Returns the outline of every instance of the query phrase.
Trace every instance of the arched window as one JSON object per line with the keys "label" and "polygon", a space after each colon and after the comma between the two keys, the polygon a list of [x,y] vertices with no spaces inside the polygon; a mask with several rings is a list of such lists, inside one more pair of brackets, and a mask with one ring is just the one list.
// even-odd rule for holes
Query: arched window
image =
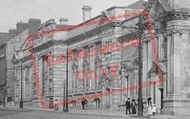
{"label": "arched window", "polygon": [[96,98],[92,101],[95,102],[96,109],[99,109],[100,108],[100,104],[101,102],[99,98]]}

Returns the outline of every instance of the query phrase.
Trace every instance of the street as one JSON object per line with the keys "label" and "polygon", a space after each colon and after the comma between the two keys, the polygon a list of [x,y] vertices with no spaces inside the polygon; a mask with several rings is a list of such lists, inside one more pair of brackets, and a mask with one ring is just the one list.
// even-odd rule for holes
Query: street
{"label": "street", "polygon": [[[94,116],[75,114],[69,114],[58,112],[53,112],[37,111],[0,111],[0,119],[119,119],[123,117],[110,117],[98,116]],[[127,117],[128,119],[129,119],[129,117]],[[123,118],[125,118],[124,116]],[[131,119],[132,117],[130,118]]]}

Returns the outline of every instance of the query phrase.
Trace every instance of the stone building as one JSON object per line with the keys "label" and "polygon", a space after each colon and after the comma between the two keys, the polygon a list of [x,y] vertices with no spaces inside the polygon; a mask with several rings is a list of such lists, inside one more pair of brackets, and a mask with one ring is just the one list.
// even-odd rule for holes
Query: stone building
{"label": "stone building", "polygon": [[[9,30],[9,32],[7,33],[0,33],[0,67],[1,65],[0,72],[1,76],[0,77],[0,105],[2,105],[6,106],[7,104],[7,102],[11,102],[14,97],[13,88],[13,82],[12,84],[13,75],[9,75],[12,74],[13,70],[9,68],[9,62],[8,64],[9,59],[9,55],[10,56],[8,52],[9,52],[9,47],[8,49],[9,44],[9,40],[16,36],[17,34],[18,33],[23,31],[18,31],[18,29],[15,29],[16,32],[11,32],[14,30]],[[19,26],[18,24],[17,26]]]}
{"label": "stone building", "polygon": [[[0,56],[1,56],[0,60],[1,66],[0,72],[1,76],[0,81],[0,101],[1,105],[4,101],[4,106],[8,106],[13,105],[14,99],[14,67],[12,62],[12,58],[14,51],[14,50],[19,49],[19,47],[17,47],[24,43],[23,42],[19,40],[16,41],[16,39],[14,42],[13,38],[25,31],[25,30],[29,28],[29,32],[32,33],[34,32],[37,27],[38,24],[40,24],[38,19],[29,19],[28,23],[22,22],[18,22],[16,25],[16,29],[9,29],[9,32],[7,33],[0,33],[0,45],[1,51]],[[18,44],[15,44],[16,43]]]}
{"label": "stone building", "polygon": [[[152,97],[152,101],[156,104],[160,113],[173,114],[189,114],[190,109],[189,94],[189,83],[188,79],[189,75],[188,55],[189,47],[189,9],[185,6],[190,2],[187,0],[181,4],[179,0],[150,0],[146,3],[141,1],[141,6],[134,4],[127,7],[112,7],[102,12],[99,16],[92,18],[88,15],[92,7],[86,6],[82,10],[88,10],[83,12],[84,17],[84,22],[76,26],[63,25],[56,29],[58,27],[53,19],[46,22],[39,28],[39,32],[36,37],[32,41],[32,48],[35,59],[31,59],[32,52],[24,51],[24,57],[22,58],[24,70],[24,84],[24,97],[27,101],[23,105],[38,106],[41,104],[48,104],[52,101],[58,100],[60,102],[64,100],[64,90],[66,82],[66,76],[67,72],[66,65],[66,50],[68,49],[69,58],[68,67],[69,98],[70,108],[80,108],[81,104],[77,99],[83,97],[87,99],[89,108],[120,109],[128,96],[137,100],[138,89],[132,87],[138,85],[139,52],[138,51],[140,38],[142,42],[142,77],[143,83],[152,83],[143,88],[143,101],[145,104],[147,97]],[[150,12],[145,17],[141,17],[142,8],[146,10],[144,13]],[[22,45],[22,49],[30,48],[26,39],[26,42]],[[129,17],[125,14],[136,14]],[[15,70],[16,74],[19,75],[19,70]],[[127,90],[128,86],[132,89]],[[65,18],[61,21],[67,21]],[[17,78],[18,82],[21,78]],[[148,21],[152,22],[149,25]]]}
{"label": "stone building", "polygon": [[[62,95],[60,88],[62,88],[62,84],[59,83],[62,82],[64,76],[60,77],[58,74],[63,73],[63,71],[59,69],[65,69],[60,65],[54,66],[51,68],[47,66],[47,62],[45,62],[46,55],[52,54],[54,55],[63,54],[62,52],[63,47],[58,43],[62,43],[66,36],[64,31],[50,34],[52,32],[57,29],[63,28],[70,25],[67,25],[67,19],[61,17],[60,22],[62,24],[57,24],[56,25],[55,20],[51,19],[35,28],[37,29],[38,33],[30,33],[30,29],[27,29],[24,33],[20,34],[13,40],[18,41],[20,40],[23,41],[21,45],[18,45],[20,49],[15,50],[15,52],[20,51],[21,51],[23,56],[19,58],[15,58],[14,62],[15,66],[15,100],[15,104],[18,105],[21,99],[21,79],[22,79],[22,85],[24,106],[27,107],[27,106],[34,107],[39,107],[40,101],[42,99],[40,95],[44,96],[45,98],[44,102],[49,103],[50,100],[54,98],[54,99],[61,98],[58,96]],[[30,49],[28,36],[32,36],[32,48],[36,58],[35,57],[35,62],[33,62],[33,58],[31,57],[32,53],[28,50]],[[41,83],[40,87],[42,87],[42,90],[41,94],[39,92],[39,83],[37,83],[37,79],[35,73],[36,72],[38,72],[39,77],[42,82]],[[32,66],[38,67],[34,70]],[[21,62],[23,71],[21,72]],[[43,33],[41,34],[37,34],[39,33]],[[22,78],[21,78],[21,74],[22,74]],[[45,34],[47,33],[48,35]]]}
{"label": "stone building", "polygon": [[[75,99],[78,97],[87,97],[88,103],[88,108],[119,109],[122,105],[124,108],[125,101],[128,97],[135,98],[137,95],[137,91],[119,91],[119,90],[128,88],[126,87],[136,85],[134,78],[137,82],[138,73],[137,70],[132,71],[132,74],[127,74],[128,68],[130,67],[126,67],[126,61],[124,64],[124,58],[134,60],[134,64],[138,55],[137,53],[138,41],[137,37],[132,37],[132,36],[128,38],[122,37],[127,33],[120,24],[127,24],[132,25],[128,27],[134,26],[134,24],[138,22],[138,18],[140,12],[143,8],[144,1],[139,1],[127,7],[112,7],[102,12],[102,14],[83,23],[86,24],[82,27],[71,30],[68,33],[68,38],[66,42],[71,50],[75,52],[74,56],[75,56],[74,62],[69,62],[69,72],[71,77],[69,79],[69,100]],[[79,56],[82,51],[85,55],[81,60]],[[72,105],[77,107],[75,108],[80,108],[80,103],[74,104]],[[88,96],[91,96],[94,95],[94,98],[88,99]],[[110,93],[110,95],[106,95],[106,93]],[[127,52],[129,54],[123,54]],[[103,95],[101,96],[95,96],[97,95]],[[130,20],[134,18],[134,20]],[[98,24],[91,24],[96,23]]]}
{"label": "stone building", "polygon": [[[120,93],[113,94],[100,96],[95,95],[102,94],[112,92],[117,90],[121,88],[121,85],[119,73],[121,58],[121,53],[122,52],[118,51],[120,46],[120,42],[118,42],[117,38],[122,35],[121,28],[116,26],[116,24],[126,19],[125,14],[132,11],[127,7],[112,7],[102,12],[102,14],[83,23],[81,27],[73,29],[68,32],[67,36],[66,44],[68,44],[69,49],[74,52],[74,60],[71,62],[69,62],[69,100],[73,100],[78,99],[76,98],[82,97],[87,98],[88,104],[88,108],[98,108],[113,109],[117,109],[119,104],[124,103],[124,98],[122,101],[120,98]],[[80,108],[80,103],[75,104],[73,101],[73,106],[76,106],[76,108]],[[94,95],[94,98],[88,98],[86,97]],[[119,15],[124,17],[116,19]]]}
{"label": "stone building", "polygon": [[[12,99],[11,97],[12,102],[16,103],[18,102],[18,98],[20,93],[17,93],[21,90],[20,89],[19,87],[20,83],[18,78],[20,75],[15,74],[22,70],[21,69],[20,67],[16,67],[15,64],[15,56],[13,55],[17,54],[17,51],[21,50],[21,47],[25,41],[25,40],[29,34],[36,33],[37,31],[37,29],[41,23],[42,22],[38,19],[36,19],[30,18],[27,23],[23,22],[18,22],[16,25],[17,28],[15,29],[10,29],[9,32],[17,35],[11,38],[7,44],[7,50],[6,54],[7,58],[6,64],[7,62],[7,74],[9,81],[10,87],[11,87],[9,91],[12,95]],[[12,103],[8,105],[8,106],[12,105],[13,107],[14,103],[13,105]],[[17,72],[15,72],[15,69],[17,69]]]}
{"label": "stone building", "polygon": [[[22,65],[23,63],[23,90],[24,106],[32,106],[36,107],[44,101],[47,105],[53,100],[63,101],[65,80],[66,80],[66,64],[63,62],[59,62],[59,57],[66,54],[65,49],[68,48],[72,59],[68,64],[69,80],[69,101],[73,102],[73,106],[80,109],[80,102],[75,103],[75,99],[82,97],[114,91],[119,89],[121,84],[120,79],[119,72],[116,71],[120,69],[121,56],[121,52],[117,51],[112,51],[112,49],[120,47],[117,38],[122,35],[122,28],[114,26],[118,23],[126,19],[125,14],[129,14],[134,10],[129,7],[112,7],[104,11],[98,17],[91,18],[90,14],[91,7],[87,6],[83,7],[84,22],[76,26],[66,25],[67,19],[60,19],[62,24],[57,25],[54,20],[49,20],[41,25],[38,32],[32,40],[32,49],[35,56],[34,62],[32,61],[31,56],[32,54],[27,50],[23,50]],[[89,108],[98,108],[117,109],[118,105],[124,102],[125,98],[120,99],[121,95],[119,93],[107,96],[99,97],[95,97],[91,99],[87,99]],[[16,94],[15,102],[20,102],[20,93],[21,71],[19,70],[20,64],[19,59],[15,64],[15,88]],[[28,41],[26,38],[25,41],[21,48],[22,49],[29,49]],[[35,73],[39,74],[38,78],[36,77]],[[103,73],[105,69],[107,76]],[[38,92],[40,86],[42,89]],[[111,44],[115,44],[114,48]],[[32,68],[36,66],[36,70]],[[40,85],[39,87],[39,80],[40,79]],[[23,32],[22,34],[28,34]],[[23,39],[27,37],[23,37]]]}
{"label": "stone building", "polygon": [[6,42],[5,44],[1,44],[0,51],[0,59],[1,67],[0,72],[1,70],[0,85],[0,93],[1,97],[0,95],[1,99],[0,97],[0,103],[1,105],[5,105],[6,99],[5,100],[6,94],[5,96],[6,92],[5,89],[6,91],[6,71],[5,73],[6,69],[5,71],[6,67],[6,57],[5,59],[6,55],[5,57],[6,49]]}
{"label": "stone building", "polygon": [[[120,38],[139,37],[142,41],[142,55],[143,66],[142,70],[143,74],[143,84],[148,82],[152,84],[147,86],[143,88],[143,102],[145,102],[148,97],[152,97],[152,102],[156,104],[158,113],[182,115],[188,115],[190,110],[189,101],[189,81],[187,81],[189,72],[188,67],[189,62],[187,61],[188,57],[188,49],[189,27],[189,15],[190,11],[188,6],[184,4],[190,4],[189,0],[181,2],[177,0],[149,0],[145,6],[145,10],[150,15],[143,18],[139,17],[137,22],[135,22],[137,26],[135,24],[131,25],[129,21],[123,23],[124,28],[128,32]],[[124,58],[123,56],[123,61],[126,66],[125,62],[132,65],[131,67],[137,67],[134,63],[135,60],[126,60],[131,57]],[[129,96],[135,97],[135,94]],[[151,24],[148,23],[149,19]],[[130,74],[130,70],[129,72],[126,74]],[[131,52],[128,54],[133,54]],[[137,54],[137,58],[139,58]],[[138,93],[138,89],[136,93]],[[135,20],[136,18],[132,19]]]}
{"label": "stone building", "polygon": [[[149,12],[152,25],[153,32],[155,36],[156,47],[158,52],[155,57],[155,54],[152,42],[151,41],[150,32],[148,35],[146,31],[150,30],[149,26],[144,28],[143,39],[143,80],[156,82],[160,78],[158,73],[160,72],[163,76],[163,82],[157,85],[153,85],[146,89],[146,95],[153,97],[153,102],[157,104],[159,109],[161,109],[163,113],[170,114],[189,114],[190,110],[189,87],[190,87],[188,79],[189,77],[189,64],[188,60],[189,54],[189,46],[188,48],[189,40],[189,30],[190,26],[189,19],[190,8],[189,6],[190,2],[187,0],[180,1],[178,0],[159,0],[154,1],[149,0],[149,1],[146,7],[147,11]],[[159,64],[155,63],[155,59],[159,61]]]}

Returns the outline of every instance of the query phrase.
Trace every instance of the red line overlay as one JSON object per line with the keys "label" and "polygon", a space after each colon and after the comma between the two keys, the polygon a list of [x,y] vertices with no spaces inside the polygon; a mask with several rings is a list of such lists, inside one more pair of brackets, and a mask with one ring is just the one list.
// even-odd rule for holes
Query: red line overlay
{"label": "red line overlay", "polygon": [[[44,35],[53,34],[57,32],[70,31],[70,30],[85,26],[91,25],[98,24],[101,22],[102,24],[113,20],[117,20],[123,18],[128,18],[137,17],[140,15],[142,15],[146,17],[146,23],[148,27],[149,37],[151,42],[151,46],[153,51],[154,61],[157,65],[159,68],[160,66],[160,64],[158,60],[158,55],[156,45],[155,38],[152,27],[149,13],[145,13],[145,14],[140,10],[141,11],[137,11],[122,15],[109,17],[111,18],[110,19],[96,20],[91,22],[80,24],[76,26],[68,27],[61,29],[57,29],[51,32],[47,33],[43,33],[41,32],[34,34],[29,35],[27,39],[28,41],[29,47],[28,51],[29,51],[31,55],[32,65],[32,69],[37,86],[38,92],[38,96],[40,100],[40,106],[43,108],[49,108],[49,104],[44,102],[45,97],[42,94],[42,83],[40,77],[40,75],[38,69],[36,65],[36,59],[35,55],[33,51],[33,46],[32,41],[39,37],[40,35]],[[163,75],[161,70],[158,70],[158,74],[159,80],[152,82],[146,82],[139,86],[140,85],[136,85],[122,88],[116,90],[108,91],[103,92],[98,94],[93,94],[84,96],[77,98],[72,99],[67,102],[58,102],[58,106],[59,105],[71,104],[73,100],[77,102],[79,102],[84,98],[89,99],[93,99],[99,97],[107,96],[112,94],[116,94],[122,92],[124,92],[132,90],[136,90],[140,89],[145,88],[154,84],[156,84],[158,85],[163,83]],[[54,103],[53,105],[55,105]]]}

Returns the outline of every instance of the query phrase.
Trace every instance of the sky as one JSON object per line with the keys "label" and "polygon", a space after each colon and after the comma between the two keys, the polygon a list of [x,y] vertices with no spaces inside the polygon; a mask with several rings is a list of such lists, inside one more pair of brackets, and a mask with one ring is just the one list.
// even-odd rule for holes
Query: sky
{"label": "sky", "polygon": [[44,22],[52,18],[56,20],[56,22],[59,22],[59,18],[64,17],[65,19],[65,17],[69,19],[69,24],[77,24],[82,22],[82,6],[85,5],[89,5],[93,8],[92,11],[92,15],[90,16],[94,17],[98,15],[104,10],[110,7],[115,6],[126,6],[135,2],[139,0],[0,0],[0,32],[7,32],[11,28],[16,28],[16,23],[21,21],[23,22],[27,22],[29,18],[38,18],[42,20],[42,22]]}

